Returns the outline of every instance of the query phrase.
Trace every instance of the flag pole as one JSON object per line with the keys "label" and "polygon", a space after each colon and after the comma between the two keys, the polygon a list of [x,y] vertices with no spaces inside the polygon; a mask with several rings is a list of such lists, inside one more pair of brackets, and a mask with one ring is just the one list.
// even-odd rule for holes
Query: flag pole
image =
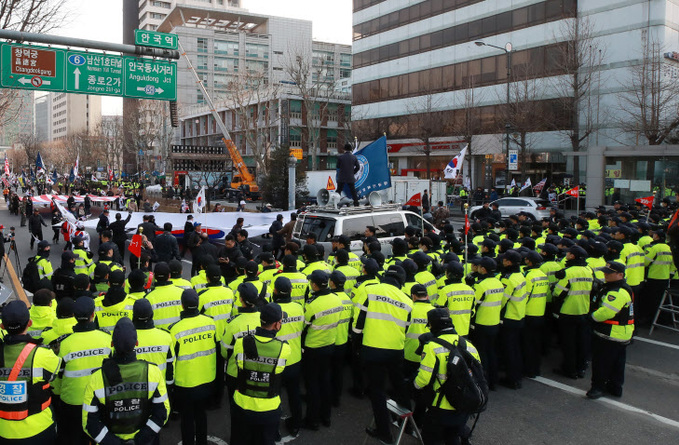
{"label": "flag pole", "polygon": [[[651,209],[648,209],[647,212],[646,218],[646,222],[647,224],[650,216]],[[653,202],[654,204],[657,191],[653,191],[653,199],[652,204]]]}
{"label": "flag pole", "polygon": [[469,205],[470,204],[466,203],[464,204],[465,214],[464,236],[465,238],[465,270],[468,263],[468,231],[466,226],[468,219]]}
{"label": "flag pole", "polygon": [[579,209],[580,206],[578,205],[580,204],[579,199],[579,193],[580,191],[578,187],[577,191],[576,202],[576,215],[578,215],[580,214]]}

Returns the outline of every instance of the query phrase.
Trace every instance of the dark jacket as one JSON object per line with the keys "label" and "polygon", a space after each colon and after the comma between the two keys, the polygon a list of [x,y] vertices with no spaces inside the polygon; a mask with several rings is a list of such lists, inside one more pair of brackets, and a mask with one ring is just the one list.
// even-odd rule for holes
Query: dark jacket
{"label": "dark jacket", "polygon": [[157,236],[153,243],[154,249],[157,255],[158,261],[167,262],[173,259],[180,260],[179,249],[177,239],[169,232],[163,232],[161,235]]}
{"label": "dark jacket", "polygon": [[130,220],[132,215],[128,213],[128,217],[124,220],[117,220],[110,224],[108,228],[112,233],[112,240],[116,243],[124,243],[127,239],[127,235],[125,229],[126,225]]}
{"label": "dark jacket", "polygon": [[147,239],[151,242],[153,243],[155,241],[156,237],[156,231],[161,229],[157,226],[157,225],[148,221],[139,225],[143,228],[143,235],[146,235]]}
{"label": "dark jacket", "polygon": [[347,183],[351,184],[355,183],[355,175],[360,169],[360,165],[356,156],[350,152],[346,152],[337,158],[337,182],[343,183]]}
{"label": "dark jacket", "polygon": [[39,214],[37,215],[33,214],[28,217],[28,223],[29,231],[34,234],[42,233],[42,226],[47,226],[47,225]]}
{"label": "dark jacket", "polygon": [[99,218],[99,220],[96,229],[97,233],[100,233],[109,228],[109,220],[107,216],[102,213]]}
{"label": "dark jacket", "polygon": [[273,235],[272,245],[274,249],[276,249],[285,245],[285,237],[277,232],[282,231],[283,225],[281,220],[276,220],[270,225],[269,233]]}
{"label": "dark jacket", "polygon": [[237,245],[230,249],[223,245],[219,250],[218,255],[219,258],[228,258],[230,263],[219,263],[222,273],[228,283],[236,277],[236,262],[239,257],[243,256],[240,249]]}

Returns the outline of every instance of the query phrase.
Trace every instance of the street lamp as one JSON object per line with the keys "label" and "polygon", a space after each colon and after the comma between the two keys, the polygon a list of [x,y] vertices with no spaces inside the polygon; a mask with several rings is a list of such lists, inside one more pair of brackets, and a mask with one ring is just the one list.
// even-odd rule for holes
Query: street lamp
{"label": "street lamp", "polygon": [[[507,112],[507,116],[509,116],[510,106],[510,95],[511,73],[511,59],[513,48],[511,43],[509,42],[503,47],[486,43],[482,41],[476,41],[475,44],[480,47],[485,46],[497,49],[506,52],[507,85],[506,94]],[[510,172],[509,157],[510,133],[511,125],[507,122],[505,126],[506,134],[506,162],[507,172],[505,180],[505,190],[509,179]]]}

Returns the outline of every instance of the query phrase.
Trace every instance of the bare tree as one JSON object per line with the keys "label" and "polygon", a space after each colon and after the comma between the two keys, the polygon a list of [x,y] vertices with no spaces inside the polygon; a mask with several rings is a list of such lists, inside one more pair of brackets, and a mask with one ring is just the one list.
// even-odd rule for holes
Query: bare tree
{"label": "bare tree", "polygon": [[[3,0],[0,4],[0,29],[13,30],[25,32],[34,32],[45,33],[51,30],[64,25],[69,12],[65,6],[68,0]],[[16,119],[21,104],[16,104],[19,91],[10,89],[0,89],[0,127]]]}
{"label": "bare tree", "polygon": [[431,180],[431,144],[433,138],[445,135],[447,122],[441,110],[441,100],[431,93],[413,99],[407,107],[409,115],[407,127],[407,133],[411,136],[422,141],[423,145],[421,151],[425,155],[426,161],[427,179]]}
{"label": "bare tree", "polygon": [[[569,141],[573,152],[578,152],[587,147],[587,140],[596,129],[596,108],[591,102],[591,91],[600,74],[598,68],[605,58],[605,49],[599,39],[594,37],[594,26],[588,17],[582,17],[562,22],[559,33],[554,39],[558,43],[555,57],[547,62],[558,76],[551,77],[559,106],[569,118],[570,124],[564,129],[559,127],[555,128],[566,135]],[[574,178],[575,182],[579,183],[579,156],[573,158]]]}
{"label": "bare tree", "polygon": [[191,188],[196,189],[204,185],[206,186],[206,191],[207,211],[211,211],[211,202],[215,189],[222,179],[226,170],[226,159],[221,161],[194,158],[190,161],[194,164],[188,176]]}
{"label": "bare tree", "polygon": [[109,166],[115,170],[120,171],[122,167],[125,147],[124,142],[124,132],[122,119],[114,119],[101,122],[95,129],[95,133],[100,142],[103,146],[104,150],[104,157],[107,167]]}
{"label": "bare tree", "polygon": [[279,85],[269,83],[268,74],[264,71],[259,70],[247,72],[229,85],[230,92],[229,97],[230,106],[236,117],[235,133],[242,135],[247,147],[251,149],[254,156],[258,172],[264,176],[268,175],[268,164],[266,160],[275,141],[271,131],[280,119],[278,111],[279,91]]}
{"label": "bare tree", "polygon": [[304,47],[299,47],[290,51],[290,57],[285,61],[283,69],[286,75],[294,84],[293,93],[298,96],[302,103],[302,118],[307,148],[307,152],[312,156],[312,170],[317,170],[319,166],[318,159],[320,148],[321,127],[327,122],[328,114],[328,105],[335,92],[335,79],[329,76],[328,69],[322,63],[314,64],[310,51]]}
{"label": "bare tree", "polygon": [[401,136],[404,129],[404,121],[394,117],[383,117],[370,119],[365,112],[358,112],[352,109],[352,117],[349,125],[351,133],[355,140],[357,146],[364,141],[373,141],[385,135],[389,139]]}
{"label": "bare tree", "polygon": [[24,133],[17,136],[17,143],[21,146],[23,150],[25,155],[26,161],[29,165],[32,164],[34,165],[36,161],[38,152],[42,149],[42,145],[33,134],[28,134]]}
{"label": "bare tree", "polygon": [[619,96],[620,108],[622,116],[621,125],[626,131],[645,138],[649,145],[659,145],[666,141],[679,126],[679,87],[675,78],[666,71],[672,68],[663,63],[663,49],[658,42],[652,41],[642,53],[641,64],[629,68],[629,81],[625,83],[627,92]]}
{"label": "bare tree", "polygon": [[172,130],[167,103],[163,101],[147,100],[140,100],[135,112],[125,117],[123,127],[127,140],[125,146],[137,153],[141,150],[142,156],[138,156],[137,160],[138,170],[142,169],[149,170],[151,167],[149,159],[152,150],[157,147],[163,162],[169,158]]}
{"label": "bare tree", "polygon": [[[465,88],[463,91],[463,100],[456,107],[462,111],[456,113],[456,117],[449,125],[452,134],[462,138],[467,145],[467,154],[471,160],[475,154],[476,147],[472,144],[474,136],[480,134],[482,126],[479,104],[483,99],[481,95],[475,88],[472,75],[466,78]],[[470,182],[474,185],[474,178],[470,177]],[[473,171],[470,167],[471,177],[473,175]]]}

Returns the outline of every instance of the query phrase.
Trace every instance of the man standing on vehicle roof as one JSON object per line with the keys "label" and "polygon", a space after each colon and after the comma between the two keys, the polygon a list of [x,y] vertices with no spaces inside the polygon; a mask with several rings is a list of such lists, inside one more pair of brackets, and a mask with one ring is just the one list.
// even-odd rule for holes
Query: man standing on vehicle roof
{"label": "man standing on vehicle roof", "polygon": [[359,206],[357,193],[355,187],[355,175],[360,169],[360,165],[356,156],[352,152],[352,146],[348,143],[344,145],[344,153],[337,160],[337,191],[341,194],[344,189],[345,184],[348,185],[352,196],[355,208]]}

